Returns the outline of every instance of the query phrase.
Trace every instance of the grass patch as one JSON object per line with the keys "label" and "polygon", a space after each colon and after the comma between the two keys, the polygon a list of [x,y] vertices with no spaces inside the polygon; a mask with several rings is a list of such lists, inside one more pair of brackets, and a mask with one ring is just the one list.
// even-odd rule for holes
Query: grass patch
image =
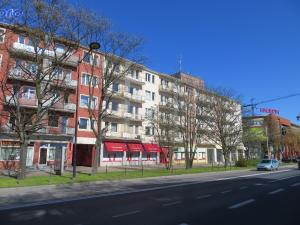
{"label": "grass patch", "polygon": [[[225,169],[224,167],[198,167],[200,168],[184,169],[177,169],[171,170],[161,169],[137,170],[123,171],[114,171],[107,173],[103,172],[92,175],[84,173],[77,173],[77,176],[75,180],[72,180],[72,173],[66,173],[62,176],[55,175],[49,176],[44,175],[42,176],[29,176],[22,180],[18,181],[17,179],[10,177],[0,177],[0,188],[16,187],[29,186],[52,185],[67,184],[75,183],[96,181],[107,180],[112,180],[129,179],[151,177],[166,176],[175,175],[188,174],[208,172],[213,172],[229,170],[230,168]],[[232,166],[231,170],[241,170],[242,168]]]}

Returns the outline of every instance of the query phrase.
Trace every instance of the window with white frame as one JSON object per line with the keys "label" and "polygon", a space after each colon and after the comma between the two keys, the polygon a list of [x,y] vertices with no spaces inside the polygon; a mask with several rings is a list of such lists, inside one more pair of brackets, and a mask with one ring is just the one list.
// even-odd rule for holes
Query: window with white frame
{"label": "window with white frame", "polygon": [[79,121],[79,129],[86,130],[88,130],[89,126],[89,119],[85,118],[80,118]]}
{"label": "window with white frame", "polygon": [[[89,107],[89,96],[84,95],[80,95],[80,107],[87,108]],[[96,98],[95,95],[91,101],[91,108],[96,108],[97,104],[97,97]]]}
{"label": "window with white frame", "polygon": [[95,87],[98,83],[98,78],[94,75],[92,76],[88,74],[84,73],[82,73],[81,82],[82,85],[87,85],[87,87],[90,83],[90,79],[92,79],[92,86],[94,86]]}
{"label": "window with white frame", "polygon": [[53,112],[52,112],[48,114],[48,126],[55,127],[59,127],[59,115],[57,113]]}
{"label": "window with white frame", "polygon": [[147,101],[151,101],[152,99],[151,92],[146,90],[145,93],[145,98]]}
{"label": "window with white frame", "polygon": [[152,92],[152,101],[155,101],[155,94],[156,93]]}
{"label": "window with white frame", "polygon": [[91,54],[88,52],[84,52],[83,61],[83,62],[90,63],[91,61]]}
{"label": "window with white frame", "polygon": [[147,82],[151,82],[151,74],[147,73],[145,75],[145,79]]}
{"label": "window with white frame", "polygon": [[0,43],[4,43],[5,37],[5,30],[4,29],[0,29]]}
{"label": "window with white frame", "polygon": [[118,106],[119,106],[118,102],[112,101],[111,107],[112,105],[112,111],[118,111]]}
{"label": "window with white frame", "polygon": [[19,160],[20,158],[20,148],[18,147],[10,146],[12,147],[8,147],[4,146],[6,147],[0,147],[0,160]]}
{"label": "window with white frame", "polygon": [[128,113],[132,113],[131,114],[134,112],[134,106],[132,105],[128,105]]}
{"label": "window with white frame", "polygon": [[155,77],[156,76],[152,75],[152,83],[155,83]]}
{"label": "window with white frame", "polygon": [[111,123],[111,132],[118,132],[118,124],[116,123]]}
{"label": "window with white frame", "polygon": [[149,136],[154,134],[154,128],[149,126],[146,126],[145,129],[145,134]]}
{"label": "window with white frame", "polygon": [[23,88],[23,96],[24,98],[29,100],[31,99],[35,99],[36,95],[36,91],[34,87],[30,87],[26,86]]}
{"label": "window with white frame", "polygon": [[23,35],[19,35],[18,38],[18,43],[25,44],[25,36]]}
{"label": "window with white frame", "polygon": [[119,90],[119,84],[114,82],[112,85],[112,91],[114,92],[118,92]]}

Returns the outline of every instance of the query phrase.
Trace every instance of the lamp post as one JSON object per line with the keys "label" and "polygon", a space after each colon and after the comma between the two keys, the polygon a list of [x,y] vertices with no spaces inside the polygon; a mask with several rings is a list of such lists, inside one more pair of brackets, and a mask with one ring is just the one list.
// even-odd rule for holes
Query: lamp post
{"label": "lamp post", "polygon": [[[79,124],[78,119],[78,112],[79,98],[79,94],[80,76],[80,72],[79,67],[80,65],[87,55],[88,55],[94,50],[100,49],[100,44],[97,42],[91,42],[89,45],[89,50],[80,60],[80,56],[79,55],[79,60],[77,64],[77,80],[76,97],[76,103],[75,122],[75,135],[74,140],[73,157],[72,155],[73,161],[73,170],[72,179],[75,179],[76,177],[77,156],[77,145],[78,127]],[[91,63],[94,63],[94,60],[92,60],[93,62]]]}

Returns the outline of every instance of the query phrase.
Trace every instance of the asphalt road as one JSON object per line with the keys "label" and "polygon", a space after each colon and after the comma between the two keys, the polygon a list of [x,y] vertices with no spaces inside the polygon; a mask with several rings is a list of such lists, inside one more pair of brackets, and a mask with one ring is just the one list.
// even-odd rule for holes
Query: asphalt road
{"label": "asphalt road", "polygon": [[197,182],[185,184],[176,184],[166,188],[153,187],[132,193],[111,196],[91,198],[68,202],[53,203],[44,205],[4,210],[0,210],[0,225],[16,224],[31,225],[37,224],[66,225],[97,225],[101,224],[106,225],[115,224],[136,225],[159,224],[166,225],[170,224],[178,225],[182,224],[197,225],[201,224],[218,225],[226,224],[237,225],[271,224],[285,225],[300,224],[299,210],[300,206],[300,171],[293,168],[270,172],[260,172],[254,171],[242,172],[236,175],[201,183]]}

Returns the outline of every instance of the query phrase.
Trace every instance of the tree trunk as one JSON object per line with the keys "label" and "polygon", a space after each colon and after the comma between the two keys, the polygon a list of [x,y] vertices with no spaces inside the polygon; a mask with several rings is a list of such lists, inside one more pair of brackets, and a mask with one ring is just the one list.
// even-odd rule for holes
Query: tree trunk
{"label": "tree trunk", "polygon": [[92,172],[90,173],[95,174],[98,172],[99,161],[101,148],[101,141],[98,141],[97,139],[95,146],[95,153],[92,164]]}
{"label": "tree trunk", "polygon": [[227,168],[229,159],[228,160],[228,155],[225,151],[223,154],[224,158],[224,164],[225,168]]}
{"label": "tree trunk", "polygon": [[25,178],[26,176],[26,169],[27,153],[27,149],[28,145],[26,141],[23,143],[21,143],[20,150],[20,163],[19,172],[17,178],[20,180]]}

